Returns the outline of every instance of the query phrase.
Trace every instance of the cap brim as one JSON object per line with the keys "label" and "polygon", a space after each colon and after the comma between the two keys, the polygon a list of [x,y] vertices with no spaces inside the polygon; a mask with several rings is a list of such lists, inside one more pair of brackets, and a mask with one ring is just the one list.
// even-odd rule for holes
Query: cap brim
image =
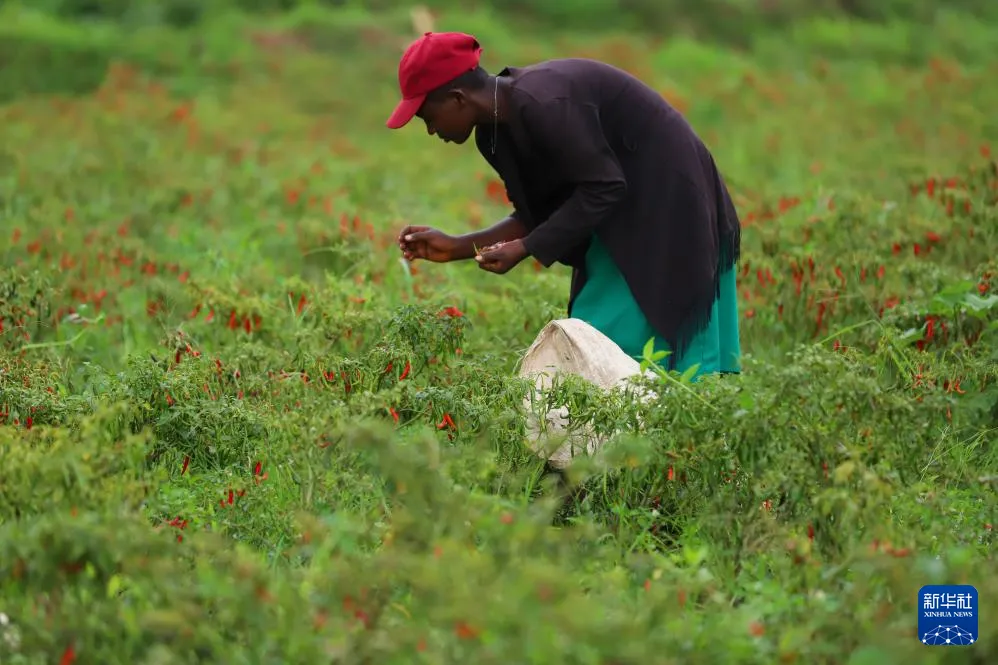
{"label": "cap brim", "polygon": [[398,129],[406,125],[414,116],[418,111],[425,99],[426,95],[401,100],[391,115],[386,123],[387,127],[391,129]]}

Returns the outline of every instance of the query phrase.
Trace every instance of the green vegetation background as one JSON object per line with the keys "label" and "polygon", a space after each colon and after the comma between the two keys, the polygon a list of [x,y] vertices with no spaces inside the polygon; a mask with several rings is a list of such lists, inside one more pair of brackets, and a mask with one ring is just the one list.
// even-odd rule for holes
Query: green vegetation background
{"label": "green vegetation background", "polygon": [[[649,404],[566,381],[551,398],[603,434],[621,433],[606,456],[555,475],[525,449],[524,386],[514,378],[517,358],[546,322],[563,314],[568,272],[523,266],[499,279],[469,265],[401,265],[391,240],[404,222],[433,224],[455,233],[501,218],[502,194],[472,148],[438,145],[417,124],[393,133],[382,126],[397,97],[396,66],[402,47],[418,30],[408,7],[389,2],[5,1],[0,6],[0,661],[7,663],[823,663],[991,663],[998,657],[998,602],[993,527],[998,517],[998,264],[998,114],[998,2],[832,1],[431,2],[437,29],[471,31],[483,41],[488,69],[569,54],[603,58],[637,73],[684,111],[718,157],[745,223],[742,293],[744,376],[692,386],[664,377]],[[916,633],[916,591],[928,583],[971,583],[979,590],[980,634],[972,647],[926,648]]]}

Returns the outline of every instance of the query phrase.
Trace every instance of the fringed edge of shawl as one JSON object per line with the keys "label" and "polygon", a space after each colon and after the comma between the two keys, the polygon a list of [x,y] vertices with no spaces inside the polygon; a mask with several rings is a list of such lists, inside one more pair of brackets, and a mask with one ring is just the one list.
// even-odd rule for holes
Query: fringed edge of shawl
{"label": "fringed edge of shawl", "polygon": [[712,297],[710,301],[697,306],[686,323],[678,329],[675,340],[666,340],[669,344],[672,351],[668,358],[668,370],[675,369],[677,359],[685,354],[694,338],[708,327],[711,321],[713,305],[720,297],[720,281],[721,275],[734,268],[740,258],[740,223],[735,216],[735,229],[719,238],[718,261],[718,268],[714,275]]}

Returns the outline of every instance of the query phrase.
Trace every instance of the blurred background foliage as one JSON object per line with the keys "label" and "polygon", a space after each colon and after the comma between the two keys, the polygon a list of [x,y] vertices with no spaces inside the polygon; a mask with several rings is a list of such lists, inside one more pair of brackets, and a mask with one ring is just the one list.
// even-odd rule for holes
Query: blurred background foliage
{"label": "blurred background foliage", "polygon": [[[488,43],[489,54],[518,52],[516,40],[529,36],[554,40],[565,33],[611,35],[673,45],[688,40],[752,52],[755,57],[778,62],[795,51],[839,59],[904,64],[924,63],[939,53],[964,64],[984,63],[998,48],[998,2],[971,0],[936,2],[928,0],[528,0],[482,1],[430,0],[424,4],[431,13],[443,14],[434,29],[471,31]],[[381,34],[381,45],[392,43],[385,60],[394,60],[400,47],[386,35],[413,32],[412,5],[383,0],[0,0],[0,102],[26,94],[83,93],[96,89],[112,60],[135,65],[163,78],[197,74],[200,83],[227,79],[226,72],[211,68],[248,52],[240,31],[263,20],[306,41],[312,50],[343,54]]]}

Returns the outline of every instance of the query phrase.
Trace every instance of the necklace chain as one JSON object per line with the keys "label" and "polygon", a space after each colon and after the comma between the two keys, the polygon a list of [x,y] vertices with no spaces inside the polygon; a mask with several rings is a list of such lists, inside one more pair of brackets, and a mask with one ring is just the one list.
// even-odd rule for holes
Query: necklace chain
{"label": "necklace chain", "polygon": [[491,147],[492,154],[494,155],[496,151],[498,118],[498,85],[499,77],[495,76],[494,93],[493,124],[493,129]]}

